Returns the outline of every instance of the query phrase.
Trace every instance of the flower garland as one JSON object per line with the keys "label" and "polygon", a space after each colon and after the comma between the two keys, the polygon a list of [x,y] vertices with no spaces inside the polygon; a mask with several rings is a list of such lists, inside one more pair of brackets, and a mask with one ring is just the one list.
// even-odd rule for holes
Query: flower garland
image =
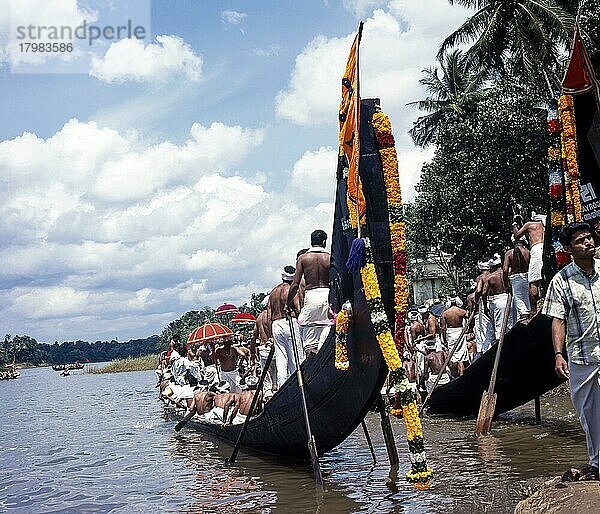
{"label": "flower garland", "polygon": [[565,200],[565,187],[564,182],[565,178],[563,172],[561,158],[561,127],[558,112],[558,100],[554,98],[550,100],[548,107],[547,128],[551,141],[548,151],[548,166],[550,206],[550,218],[552,238],[552,245],[555,257],[555,261],[559,270],[571,260],[563,248],[559,240],[559,231],[566,221],[565,212],[566,207]]}
{"label": "flower garland", "polygon": [[401,190],[399,180],[398,163],[391,123],[388,116],[381,112],[375,112],[373,116],[373,125],[379,149],[379,153],[382,165],[388,205],[391,240],[394,268],[395,314],[395,343],[399,353],[403,353],[403,335],[408,304],[408,286],[406,266],[406,248],[405,225],[403,218],[403,210]]}
{"label": "flower garland", "polygon": [[560,97],[558,104],[558,111],[560,122],[562,129],[561,135],[562,151],[562,161],[564,172],[566,189],[565,193],[567,213],[567,221],[582,221],[582,212],[577,155],[577,149],[576,130],[573,97],[570,95],[564,95]]}
{"label": "flower garland", "polygon": [[391,412],[394,416],[401,412],[405,421],[408,445],[410,453],[411,468],[406,475],[407,480],[415,485],[419,489],[428,489],[430,486],[429,482],[434,472],[428,468],[424,448],[422,428],[416,404],[416,392],[411,388],[388,324],[387,317],[382,300],[378,279],[375,268],[374,258],[369,238],[364,238],[365,262],[360,271],[371,320],[382,353],[390,372],[390,377],[394,383],[397,391],[396,402]]}
{"label": "flower garland", "polygon": [[335,358],[335,365],[336,369],[344,371],[349,370],[349,363],[347,349],[347,338],[349,323],[349,316],[346,309],[343,308],[336,316],[336,335]]}

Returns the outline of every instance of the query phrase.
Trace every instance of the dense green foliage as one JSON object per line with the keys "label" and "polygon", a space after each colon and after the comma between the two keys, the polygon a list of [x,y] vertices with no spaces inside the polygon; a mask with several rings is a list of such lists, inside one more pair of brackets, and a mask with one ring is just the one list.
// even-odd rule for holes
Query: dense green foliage
{"label": "dense green foliage", "polygon": [[547,202],[547,175],[545,158],[548,145],[545,122],[547,112],[539,107],[524,87],[502,83],[491,89],[471,113],[449,117],[439,128],[435,138],[436,150],[433,160],[423,167],[415,201],[407,210],[408,222],[408,238],[412,257],[426,257],[433,248],[452,255],[451,262],[467,277],[472,276],[477,259],[488,258],[495,252],[503,252],[510,243],[512,208],[518,203],[539,211],[545,211]]}
{"label": "dense green foliage", "polygon": [[25,363],[31,365],[72,363],[76,361],[85,362],[102,362],[141,356],[156,353],[159,337],[155,335],[144,339],[137,339],[122,343],[115,341],[98,341],[94,343],[83,341],[77,341],[49,344],[39,343],[28,335],[10,337],[8,334],[0,345],[0,364],[13,362],[13,357],[17,363]]}
{"label": "dense green foliage", "polygon": [[88,373],[97,374],[112,373],[138,371],[142,371],[155,369],[157,367],[158,359],[158,355],[153,354],[137,357],[129,357],[125,359],[117,359],[102,367],[97,367],[93,366],[88,368]]}

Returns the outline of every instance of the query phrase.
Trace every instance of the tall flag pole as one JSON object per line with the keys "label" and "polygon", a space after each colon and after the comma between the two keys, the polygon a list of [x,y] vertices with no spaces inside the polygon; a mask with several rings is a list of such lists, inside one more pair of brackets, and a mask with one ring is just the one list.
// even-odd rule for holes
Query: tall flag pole
{"label": "tall flag pole", "polygon": [[365,201],[360,180],[359,170],[360,152],[360,108],[359,75],[359,50],[363,26],[363,22],[361,22],[350,51],[342,82],[342,97],[339,110],[339,117],[340,129],[339,138],[340,156],[344,157],[348,164],[348,193],[347,198],[351,224],[358,232],[358,238],[361,238],[361,223],[364,223],[365,213]]}

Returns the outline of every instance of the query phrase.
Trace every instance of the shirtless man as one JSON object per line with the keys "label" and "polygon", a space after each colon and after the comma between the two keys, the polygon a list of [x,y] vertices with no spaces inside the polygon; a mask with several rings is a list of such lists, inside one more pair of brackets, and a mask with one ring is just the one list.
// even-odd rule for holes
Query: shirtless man
{"label": "shirtless man", "polygon": [[[290,326],[286,316],[286,308],[289,297],[291,287],[296,270],[293,266],[286,266],[283,270],[281,277],[283,281],[270,292],[267,308],[267,318],[272,320],[271,331],[275,346],[275,357],[277,378],[276,380],[278,389],[283,385],[290,375],[296,371],[296,366],[291,337]],[[292,311],[298,312],[298,300],[294,292],[292,296]],[[292,319],[292,323],[295,333],[296,341],[299,341],[299,330],[296,322]],[[304,359],[304,355],[301,345],[298,345],[298,349],[300,362]]]}
{"label": "shirtless man", "polygon": [[231,338],[226,338],[223,342],[223,347],[216,350],[215,357],[218,366],[220,366],[220,378],[229,384],[231,392],[240,392],[241,390],[238,383],[239,376],[238,369],[238,362],[239,358],[244,356],[240,349],[233,346],[233,342]]}
{"label": "shirtless man", "polygon": [[474,329],[476,344],[476,351],[473,358],[473,361],[480,357],[482,353],[488,349],[486,343],[486,336],[490,322],[490,321],[487,311],[484,307],[482,298],[485,281],[490,272],[489,260],[478,262],[479,275],[476,279],[476,285],[474,297],[474,302],[477,307],[477,317],[475,322]]}
{"label": "shirtless man", "polygon": [[[247,390],[240,393],[239,413],[245,416],[249,414],[251,404],[256,393],[256,390]],[[262,392],[261,392],[253,413],[254,417],[262,412],[263,403],[262,396]]]}
{"label": "shirtless man", "polygon": [[214,406],[223,409],[222,421],[224,425],[231,425],[238,412],[240,405],[240,397],[239,393],[225,393],[223,394],[219,394],[214,397]]}
{"label": "shirtless man", "polygon": [[[490,272],[484,280],[482,298],[483,306],[489,316],[490,322],[488,326],[484,348],[484,353],[499,339],[505,310],[508,297],[504,273],[501,267],[501,262],[500,257],[497,253],[494,258],[490,261]],[[513,326],[512,316],[509,315],[507,330]]]}
{"label": "shirtless man", "polygon": [[537,303],[539,299],[540,293],[539,289],[542,278],[543,256],[543,247],[546,216],[532,212],[532,220],[526,223],[519,229],[521,218],[518,214],[513,217],[512,231],[516,241],[525,234],[528,238],[530,250],[530,260],[528,270],[529,291],[531,310],[531,317],[537,313]]}
{"label": "shirtless man", "polygon": [[530,310],[530,306],[528,276],[528,270],[530,259],[530,253],[523,238],[515,239],[513,234],[512,238],[513,244],[513,248],[508,250],[505,254],[503,268],[505,279],[508,278],[510,284],[506,284],[513,292],[514,309],[513,318],[516,314],[516,319],[519,323],[529,318]]}
{"label": "shirtless man", "polygon": [[[459,298],[452,298],[450,301],[450,307],[444,311],[441,317],[441,329],[443,338],[449,351],[453,348],[462,332],[464,326],[468,319],[468,312],[459,306]],[[462,340],[451,357],[450,364],[453,376],[462,376],[465,367],[469,365],[469,357],[466,339],[463,334]]]}
{"label": "shirtless man", "polygon": [[408,322],[405,331],[405,344],[407,349],[410,353],[414,366],[415,380],[417,383],[417,387],[419,386],[424,372],[424,358],[426,350],[426,346],[425,342],[415,343],[417,339],[425,335],[425,328],[419,317],[418,311],[414,310],[408,312]]}
{"label": "shirtless man", "polygon": [[442,375],[438,383],[439,386],[450,382],[450,378],[447,369],[443,369],[445,361],[447,357],[447,352],[444,351],[441,342],[437,341],[435,350],[429,350],[427,355],[425,357],[425,375],[424,377],[427,391],[430,392],[440,372]]}
{"label": "shirtless man", "polygon": [[210,391],[204,391],[202,392],[196,393],[194,397],[196,412],[200,416],[209,412],[215,405],[214,401],[216,396],[214,392]]}
{"label": "shirtless man", "polygon": [[[271,323],[268,317],[268,312],[265,308],[257,317],[249,347],[250,351],[250,356],[251,362],[259,362],[261,369],[264,369],[273,341],[271,333]],[[264,380],[263,389],[267,398],[270,398],[277,389],[276,382],[276,375],[275,360],[273,359]]]}
{"label": "shirtless man", "polygon": [[306,284],[303,307],[298,318],[302,343],[307,356],[311,353],[317,353],[327,338],[332,328],[332,324],[329,318],[329,282],[330,254],[325,251],[327,235],[323,230],[315,230],[311,235],[311,246],[308,251],[298,258],[295,275],[287,299],[287,305],[291,310],[294,306],[294,301],[303,277]]}
{"label": "shirtless man", "polygon": [[419,307],[418,311],[421,316],[424,328],[424,334],[414,339],[415,346],[422,341],[431,349],[433,349],[436,342],[436,336],[439,336],[440,331],[438,322],[436,318],[425,305]]}

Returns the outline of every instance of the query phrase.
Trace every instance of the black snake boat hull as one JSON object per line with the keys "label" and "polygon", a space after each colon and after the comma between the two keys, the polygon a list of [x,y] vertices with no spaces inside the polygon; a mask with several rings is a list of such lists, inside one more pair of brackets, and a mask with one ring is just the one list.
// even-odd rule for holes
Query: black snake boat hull
{"label": "black snake boat hull", "polygon": [[[555,359],[551,336],[551,318],[538,313],[528,324],[518,323],[506,334],[499,362],[495,392],[497,393],[496,414],[506,412],[528,402],[558,386],[563,382],[554,371]],[[483,392],[488,388],[496,354],[497,345],[496,344],[466,369],[463,375],[450,383],[437,387],[429,400],[429,413],[452,416],[477,416]]]}
{"label": "black snake boat hull", "polygon": [[[342,371],[335,369],[335,328],[332,327],[328,338],[318,354],[310,357],[301,365],[312,432],[315,438],[318,453],[322,454],[334,448],[346,439],[360,423],[375,402],[388,371],[373,330],[359,274],[350,274],[345,266],[354,234],[348,223],[348,210],[346,202],[346,183],[341,165],[338,165],[336,203],[333,228],[330,277],[331,283],[330,302],[337,313],[346,299],[351,299],[353,307],[353,316],[348,336],[349,371]],[[394,318],[393,265],[385,187],[373,126],[371,121],[375,106],[374,101],[363,100],[361,112],[361,158],[360,173],[366,202],[367,220],[383,301],[391,327]],[[261,414],[249,421],[243,444],[245,448],[294,460],[309,460],[309,456],[301,396],[295,373],[288,380],[265,406]],[[189,424],[198,430],[234,445],[243,425],[219,426],[194,419]],[[296,252],[290,249],[290,256]]]}

